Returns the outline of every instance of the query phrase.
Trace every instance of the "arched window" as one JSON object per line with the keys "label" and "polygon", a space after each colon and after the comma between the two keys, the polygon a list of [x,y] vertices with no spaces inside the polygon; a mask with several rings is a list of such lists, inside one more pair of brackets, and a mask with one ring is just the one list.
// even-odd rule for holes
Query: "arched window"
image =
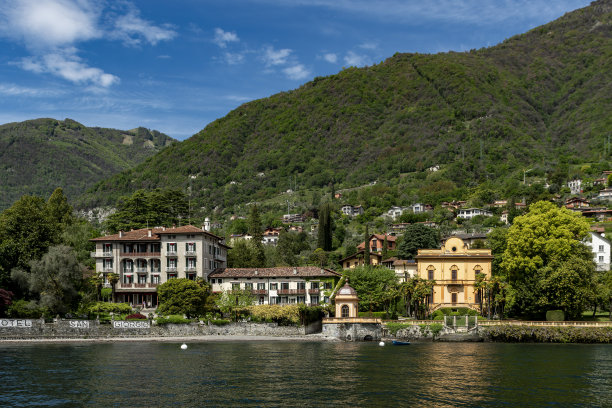
{"label": "arched window", "polygon": [[433,265],[431,265],[427,267],[427,279],[430,280],[434,280],[434,273],[435,269]]}
{"label": "arched window", "polygon": [[349,306],[347,305],[343,305],[341,308],[341,317],[344,318],[348,318],[349,316]]}
{"label": "arched window", "polygon": [[474,278],[477,279],[478,275],[483,273],[483,269],[482,268],[480,265],[476,265],[474,268]]}
{"label": "arched window", "polygon": [[454,265],[450,267],[451,275],[451,280],[457,280],[458,276],[458,269],[457,265]]}

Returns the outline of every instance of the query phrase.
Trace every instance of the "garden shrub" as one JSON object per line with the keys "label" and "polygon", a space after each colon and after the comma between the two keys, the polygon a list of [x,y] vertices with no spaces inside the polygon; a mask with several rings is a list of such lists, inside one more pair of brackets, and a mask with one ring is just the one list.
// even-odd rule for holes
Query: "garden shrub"
{"label": "garden shrub", "polygon": [[158,325],[171,324],[188,324],[192,322],[192,320],[184,318],[183,316],[179,315],[169,315],[171,316],[164,317],[160,317],[156,318],[156,322]]}
{"label": "garden shrub", "polygon": [[148,317],[140,313],[134,313],[125,317],[125,320],[146,320],[147,318]]}
{"label": "garden shrub", "polygon": [[561,326],[554,327],[507,325],[501,325],[499,326],[482,326],[481,332],[492,341],[507,342],[527,342],[550,343],[612,343],[612,327],[583,327]]}
{"label": "garden shrub", "polygon": [[358,313],[358,317],[366,317],[366,318],[370,317],[375,318],[379,318],[385,320],[387,320],[391,318],[391,317],[388,313],[383,311],[384,312],[360,312]]}
{"label": "garden shrub", "polygon": [[399,330],[405,329],[409,328],[413,326],[412,324],[404,323],[400,323],[390,322],[385,324],[390,333],[395,336]]}
{"label": "garden shrub", "polygon": [[564,321],[565,319],[565,313],[561,310],[550,310],[546,312],[546,320],[549,321]]}
{"label": "garden shrub", "polygon": [[128,314],[132,313],[132,308],[129,304],[125,303],[116,303],[100,302],[96,302],[89,307],[87,311],[89,315],[102,314],[107,313],[124,314]]}
{"label": "garden shrub", "polygon": [[222,326],[226,325],[230,323],[230,321],[225,319],[214,319],[209,322],[212,324],[218,326]]}
{"label": "garden shrub", "polygon": [[39,308],[34,302],[30,302],[22,299],[21,300],[13,301],[11,305],[7,308],[7,316],[13,318],[39,318],[44,315],[45,309],[43,308]]}

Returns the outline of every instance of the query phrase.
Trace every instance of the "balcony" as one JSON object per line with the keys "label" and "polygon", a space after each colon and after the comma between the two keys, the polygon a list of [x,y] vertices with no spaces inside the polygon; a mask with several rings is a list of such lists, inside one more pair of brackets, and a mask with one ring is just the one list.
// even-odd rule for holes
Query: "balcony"
{"label": "balcony", "polygon": [[162,253],[158,252],[120,252],[120,256],[123,257],[139,258],[152,257],[160,257]]}
{"label": "balcony", "polygon": [[308,290],[308,293],[311,295],[318,295],[320,293],[320,289],[318,288],[312,288]]}
{"label": "balcony", "polygon": [[278,291],[278,295],[305,295],[306,293],[306,289],[279,289]]}
{"label": "balcony", "polygon": [[171,272],[173,273],[177,272],[177,267],[175,266],[171,267],[171,266],[167,267],[166,267],[165,271],[167,272]]}
{"label": "balcony", "polygon": [[117,285],[118,289],[140,289],[155,288],[159,285],[156,283],[121,283]]}
{"label": "balcony", "polygon": [[90,252],[90,257],[95,258],[106,258],[113,257],[113,253],[111,252]]}
{"label": "balcony", "polygon": [[186,266],[185,268],[185,272],[196,272],[196,266]]}
{"label": "balcony", "polygon": [[267,295],[268,293],[268,291],[264,289],[254,289],[250,291],[254,294],[252,295]]}
{"label": "balcony", "polygon": [[171,257],[177,257],[178,255],[176,250],[170,250],[166,252],[166,256]]}
{"label": "balcony", "polygon": [[146,267],[139,267],[135,268],[136,273],[146,273],[148,272]]}
{"label": "balcony", "polygon": [[196,251],[194,250],[186,250],[185,255],[188,256],[196,256]]}
{"label": "balcony", "polygon": [[114,272],[114,268],[112,267],[103,267],[102,270],[103,273],[110,273]]}

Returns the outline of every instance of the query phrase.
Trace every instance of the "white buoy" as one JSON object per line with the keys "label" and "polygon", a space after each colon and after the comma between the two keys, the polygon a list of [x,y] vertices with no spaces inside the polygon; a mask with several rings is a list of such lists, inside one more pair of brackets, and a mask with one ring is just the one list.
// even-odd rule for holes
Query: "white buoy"
{"label": "white buoy", "polygon": [[184,342],[180,347],[182,350],[186,350],[188,347]]}
{"label": "white buoy", "polygon": [[379,346],[385,346],[385,342],[384,341],[380,341],[382,342],[379,342]]}

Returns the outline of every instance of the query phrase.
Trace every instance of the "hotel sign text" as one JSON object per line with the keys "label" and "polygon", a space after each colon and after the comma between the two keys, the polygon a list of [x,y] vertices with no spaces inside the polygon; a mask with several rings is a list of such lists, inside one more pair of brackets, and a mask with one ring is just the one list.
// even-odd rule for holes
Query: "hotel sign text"
{"label": "hotel sign text", "polygon": [[32,326],[32,320],[26,319],[0,319],[0,328],[14,327],[21,328],[31,328]]}
{"label": "hotel sign text", "polygon": [[151,324],[147,321],[113,321],[113,328],[130,329],[149,329]]}

